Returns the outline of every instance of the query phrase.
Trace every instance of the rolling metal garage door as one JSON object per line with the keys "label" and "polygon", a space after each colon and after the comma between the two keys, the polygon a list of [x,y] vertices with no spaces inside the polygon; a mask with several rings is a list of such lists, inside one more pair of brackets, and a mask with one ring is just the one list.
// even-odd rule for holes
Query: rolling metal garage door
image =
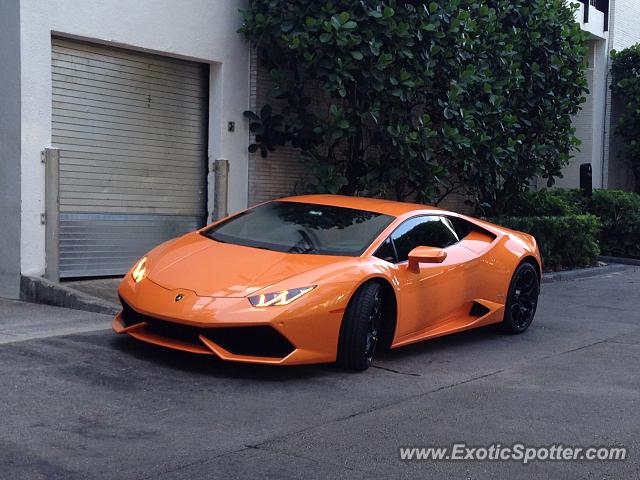
{"label": "rolling metal garage door", "polygon": [[136,259],[157,244],[203,225],[206,217],[206,152],[207,144],[208,66],[160,56],[56,38],[52,41],[53,121],[52,142],[60,151],[60,277],[73,277],[117,275],[125,273]]}

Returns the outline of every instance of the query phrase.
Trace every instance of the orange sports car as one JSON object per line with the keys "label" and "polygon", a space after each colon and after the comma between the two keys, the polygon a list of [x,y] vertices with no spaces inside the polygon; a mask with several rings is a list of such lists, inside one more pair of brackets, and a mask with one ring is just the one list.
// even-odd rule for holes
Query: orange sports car
{"label": "orange sports car", "polygon": [[160,346],[242,362],[284,365],[336,362],[346,369],[363,370],[370,366],[377,348],[393,348],[489,324],[500,324],[507,333],[522,333],[530,326],[536,310],[541,276],[541,257],[534,237],[459,214],[428,206],[375,199],[329,195],[308,195],[270,201],[248,209],[156,247],[136,263],[118,287],[123,309],[113,320],[114,331]]}

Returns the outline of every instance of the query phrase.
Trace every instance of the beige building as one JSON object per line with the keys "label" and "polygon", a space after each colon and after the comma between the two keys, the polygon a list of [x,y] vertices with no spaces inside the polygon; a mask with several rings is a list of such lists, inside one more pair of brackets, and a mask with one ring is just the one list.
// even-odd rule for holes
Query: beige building
{"label": "beige building", "polygon": [[640,0],[581,0],[576,15],[576,19],[584,30],[590,33],[587,76],[589,91],[586,102],[574,121],[577,136],[582,140],[580,151],[576,152],[571,164],[564,169],[564,178],[558,180],[557,185],[563,187],[577,187],[580,183],[580,165],[586,163],[592,165],[592,183],[594,188],[633,189],[633,178],[619,157],[619,142],[614,133],[620,107],[612,98],[610,88],[610,50],[618,51],[640,42]]}

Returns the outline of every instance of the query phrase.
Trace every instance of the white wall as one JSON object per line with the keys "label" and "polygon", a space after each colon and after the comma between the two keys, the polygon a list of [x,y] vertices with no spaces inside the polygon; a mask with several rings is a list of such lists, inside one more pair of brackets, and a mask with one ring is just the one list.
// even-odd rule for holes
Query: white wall
{"label": "white wall", "polygon": [[640,0],[610,0],[610,40],[612,49],[619,50],[630,46],[640,41]]}
{"label": "white wall", "polygon": [[568,0],[568,4],[577,4],[578,7],[574,14],[575,19],[580,25],[582,30],[589,32],[593,37],[604,38],[606,34],[603,29],[604,27],[604,13],[596,9],[593,5],[589,5],[588,23],[584,22],[584,11],[585,6],[581,2],[579,3],[573,0]]}
{"label": "white wall", "polygon": [[[249,46],[236,32],[242,22],[238,9],[246,6],[246,0],[47,0],[21,0],[20,15],[21,34],[22,122],[21,145],[22,187],[21,266],[23,275],[39,275],[44,273],[44,227],[39,223],[44,207],[44,168],[40,161],[40,151],[51,143],[51,33],[130,48],[211,63],[209,153],[211,159],[222,158],[230,160],[229,209],[233,212],[245,207],[247,200],[247,145],[248,133],[241,113],[248,108],[248,64]],[[235,133],[226,132],[227,121],[236,121]]]}

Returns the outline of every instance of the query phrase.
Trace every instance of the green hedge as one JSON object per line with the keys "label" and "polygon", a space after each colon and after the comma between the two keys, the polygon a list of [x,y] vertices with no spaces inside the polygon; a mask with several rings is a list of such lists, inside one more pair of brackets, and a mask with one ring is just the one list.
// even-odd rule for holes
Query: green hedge
{"label": "green hedge", "polygon": [[516,217],[537,216],[557,216],[581,214],[591,214],[596,216],[602,224],[602,228],[599,238],[602,254],[621,257],[640,258],[640,195],[635,193],[616,190],[594,190],[592,197],[587,199],[579,189],[544,189],[539,191],[524,192],[510,203],[507,215]]}
{"label": "green hedge", "polygon": [[602,224],[602,231],[600,237],[601,254],[621,257],[640,258],[640,195],[635,193],[613,190],[596,190],[587,205],[588,211],[599,218]]}
{"label": "green hedge", "polygon": [[496,223],[512,229],[529,233],[535,237],[540,249],[544,270],[558,270],[579,267],[585,267],[594,265],[600,252],[597,240],[602,226],[596,216],[588,215],[543,216],[519,217],[503,217],[491,220]]}
{"label": "green hedge", "polygon": [[508,216],[522,217],[527,216],[555,216],[574,215],[586,213],[582,202],[584,198],[579,190],[559,189],[544,189],[537,191],[529,191],[521,193],[510,202],[505,213]]}

